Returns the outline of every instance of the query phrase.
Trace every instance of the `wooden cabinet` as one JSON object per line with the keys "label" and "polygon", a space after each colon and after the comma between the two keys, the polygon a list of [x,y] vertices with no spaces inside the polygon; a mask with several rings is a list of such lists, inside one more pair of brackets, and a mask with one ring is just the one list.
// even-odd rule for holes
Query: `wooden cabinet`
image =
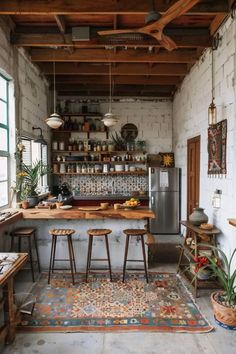
{"label": "wooden cabinet", "polygon": [[[194,297],[197,297],[198,293],[198,289],[205,288],[219,288],[220,286],[216,278],[203,279],[199,279],[197,275],[194,271],[194,267],[196,266],[196,262],[193,260],[199,257],[204,257],[204,254],[213,255],[212,248],[207,247],[207,244],[211,245],[216,246],[216,236],[220,233],[220,229],[214,228],[211,230],[205,230],[193,225],[193,224],[188,221],[181,221],[181,224],[186,227],[187,235],[191,233],[191,237],[186,237],[182,246],[181,247],[179,260],[177,268],[177,272],[182,275],[185,279],[189,288],[193,293]],[[204,246],[201,244],[204,243]]]}

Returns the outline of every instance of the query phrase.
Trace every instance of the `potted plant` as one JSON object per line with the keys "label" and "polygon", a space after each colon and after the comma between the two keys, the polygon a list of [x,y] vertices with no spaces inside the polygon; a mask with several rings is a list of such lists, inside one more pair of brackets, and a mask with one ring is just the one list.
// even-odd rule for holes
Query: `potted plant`
{"label": "potted plant", "polygon": [[218,324],[225,328],[232,329],[236,329],[236,286],[235,282],[236,278],[236,269],[232,268],[233,259],[236,253],[236,247],[228,260],[227,255],[219,248],[211,245],[205,244],[199,244],[207,247],[212,249],[214,256],[205,255],[209,262],[201,268],[207,268],[211,270],[213,276],[217,277],[222,286],[223,290],[215,291],[211,296],[211,300],[214,312],[215,318]]}
{"label": "potted plant", "polygon": [[21,176],[20,183],[20,199],[23,201],[27,200],[29,202],[29,206],[32,207],[38,204],[38,194],[37,190],[39,181],[41,177],[49,172],[49,170],[48,166],[42,163],[42,161],[36,161],[31,165],[27,165],[23,163],[21,165],[21,170],[18,174],[22,175]]}

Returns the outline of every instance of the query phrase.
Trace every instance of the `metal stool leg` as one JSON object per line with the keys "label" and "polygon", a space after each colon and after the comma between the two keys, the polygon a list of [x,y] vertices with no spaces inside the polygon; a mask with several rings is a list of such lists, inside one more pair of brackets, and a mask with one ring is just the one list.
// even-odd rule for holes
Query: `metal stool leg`
{"label": "metal stool leg", "polygon": [[56,250],[57,240],[57,235],[53,235],[54,241],[53,257],[52,262],[52,274],[54,271],[55,257]]}
{"label": "metal stool leg", "polygon": [[10,251],[11,253],[13,251],[14,247],[14,237],[12,234],[11,238]]}
{"label": "metal stool leg", "polygon": [[107,235],[105,235],[105,239],[107,254],[108,260],[109,270],[110,276],[110,280],[112,283],[112,278],[111,265],[110,258],[109,245]]}
{"label": "metal stool leg", "polygon": [[73,242],[71,236],[70,237],[70,243],[72,255],[72,258],[74,267],[74,271],[76,274],[76,266],[74,252],[73,246]]}
{"label": "metal stool leg", "polygon": [[35,282],[34,273],[33,259],[32,254],[32,247],[31,240],[31,236],[28,236],[28,241],[29,255],[31,267],[32,278],[33,282]]}
{"label": "metal stool leg", "polygon": [[86,283],[88,280],[88,276],[90,268],[91,263],[91,259],[92,249],[93,236],[91,236],[89,235],[88,249],[87,260],[86,275]]}
{"label": "metal stool leg", "polygon": [[126,239],[125,250],[124,258],[123,273],[123,283],[125,280],[126,264],[127,262],[128,249],[129,245],[129,235],[126,235]]}
{"label": "metal stool leg", "polygon": [[54,239],[54,235],[52,235],[51,251],[50,257],[50,261],[48,275],[48,284],[50,284],[51,273],[52,267],[53,258],[54,250],[54,245],[55,241]]}
{"label": "metal stool leg", "polygon": [[18,237],[18,251],[20,254],[21,250],[21,237]]}
{"label": "metal stool leg", "polygon": [[72,282],[74,286],[75,280],[74,282],[74,277],[73,262],[73,258],[71,246],[71,236],[69,235],[67,235],[68,248],[69,258],[71,270]]}
{"label": "metal stool leg", "polygon": [[146,278],[147,283],[149,282],[148,277],[147,267],[146,260],[145,248],[144,239],[144,235],[141,235],[141,239],[142,249],[143,254],[144,266]]}
{"label": "metal stool leg", "polygon": [[35,247],[37,259],[38,268],[39,274],[41,271],[40,262],[39,258],[38,245],[37,241],[36,232],[33,233]]}

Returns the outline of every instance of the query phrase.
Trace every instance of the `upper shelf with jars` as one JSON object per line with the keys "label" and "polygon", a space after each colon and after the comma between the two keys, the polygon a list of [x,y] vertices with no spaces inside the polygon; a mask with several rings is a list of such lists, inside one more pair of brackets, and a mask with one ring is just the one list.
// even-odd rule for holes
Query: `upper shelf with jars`
{"label": "upper shelf with jars", "polygon": [[90,114],[74,113],[68,114],[70,113],[66,114],[63,114],[62,117],[64,119],[64,123],[60,128],[53,131],[53,135],[54,133],[57,135],[61,133],[86,133],[88,138],[90,137],[90,133],[104,133],[106,134],[106,138],[108,138],[108,130],[105,126],[102,121],[102,115],[97,113],[97,114],[92,113]]}

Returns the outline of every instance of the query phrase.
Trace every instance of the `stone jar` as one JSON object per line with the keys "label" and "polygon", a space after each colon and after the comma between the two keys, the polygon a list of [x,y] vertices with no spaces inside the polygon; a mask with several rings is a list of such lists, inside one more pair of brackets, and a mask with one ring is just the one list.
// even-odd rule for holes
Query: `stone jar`
{"label": "stone jar", "polygon": [[195,207],[197,208],[194,208],[192,213],[193,214],[189,215],[189,220],[193,225],[198,226],[199,226],[203,223],[207,223],[208,221],[208,216],[204,213],[204,209],[199,207]]}

